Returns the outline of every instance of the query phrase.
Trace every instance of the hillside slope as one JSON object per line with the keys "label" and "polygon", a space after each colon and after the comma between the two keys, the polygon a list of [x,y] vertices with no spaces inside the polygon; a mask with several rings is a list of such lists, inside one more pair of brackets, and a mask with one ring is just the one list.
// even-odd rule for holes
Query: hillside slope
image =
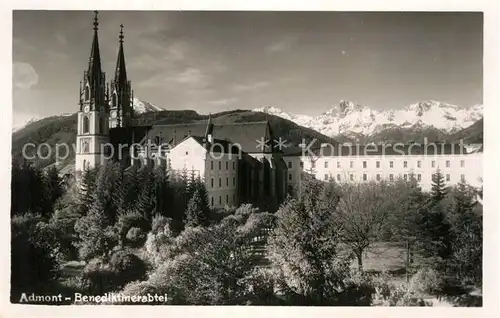
{"label": "hillside slope", "polygon": [[[23,157],[23,146],[29,143],[39,146],[44,143],[48,146],[42,146],[40,154],[44,157],[48,155],[49,149],[52,154],[45,159],[37,159],[38,163],[44,167],[55,162],[56,144],[67,144],[69,148],[68,156],[63,162],[62,167],[73,162],[75,153],[73,148],[76,138],[77,117],[76,113],[69,116],[52,116],[29,124],[13,133],[12,138],[12,155],[15,160]],[[228,123],[251,122],[269,120],[276,138],[282,137],[295,146],[301,143],[303,138],[308,142],[314,139],[319,143],[336,143],[333,139],[325,136],[311,129],[302,127],[290,121],[276,116],[244,110],[235,110],[212,114],[214,122],[220,124]],[[165,110],[162,111],[148,112],[137,114],[133,122],[134,125],[169,124],[204,122],[208,119],[208,115],[201,115],[192,110],[169,111]],[[29,146],[26,153],[29,157],[35,155],[34,147]],[[60,147],[60,157],[65,154],[64,149]]]}

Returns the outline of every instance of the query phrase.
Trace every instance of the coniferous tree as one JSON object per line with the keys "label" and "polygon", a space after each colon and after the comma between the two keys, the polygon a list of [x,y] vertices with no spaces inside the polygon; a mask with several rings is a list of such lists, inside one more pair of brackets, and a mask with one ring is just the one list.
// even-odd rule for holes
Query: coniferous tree
{"label": "coniferous tree", "polygon": [[155,184],[155,177],[151,168],[147,166],[141,169],[140,174],[140,187],[136,205],[136,210],[148,220],[151,221],[153,216],[156,212],[155,207],[156,207]]}
{"label": "coniferous tree", "polygon": [[52,212],[52,208],[50,205],[48,189],[45,176],[41,168],[38,166],[25,160],[21,160],[20,162],[15,162],[12,168],[11,193],[11,198],[12,202],[11,209],[11,215],[21,215],[29,212],[41,214],[44,217],[48,217]]}
{"label": "coniferous tree", "polygon": [[455,188],[453,192],[454,206],[453,208],[455,216],[463,215],[467,215],[472,210],[474,205],[473,201],[474,201],[475,192],[467,183],[463,182],[459,182]]}
{"label": "coniferous tree", "polygon": [[94,194],[95,201],[90,207],[88,213],[77,221],[75,225],[75,230],[78,239],[75,244],[79,251],[80,258],[87,261],[95,257],[104,256],[109,256],[114,246],[117,245],[119,241],[118,236],[113,229],[113,222],[110,214],[105,212],[107,202],[101,196],[100,192],[96,191]]}
{"label": "coniferous tree", "polygon": [[452,233],[451,225],[447,217],[445,209],[441,204],[431,204],[427,206],[427,211],[423,214],[420,225],[421,249],[423,256],[432,259],[444,260],[449,257],[451,253]]}
{"label": "coniferous tree", "polygon": [[418,246],[422,255],[431,265],[441,270],[444,265],[446,260],[450,257],[452,252],[453,234],[450,219],[447,214],[447,209],[443,201],[447,195],[448,191],[444,182],[444,177],[439,168],[433,176],[430,197],[427,203],[422,208],[421,216],[419,224],[419,239]]}
{"label": "coniferous tree", "polygon": [[154,186],[156,205],[156,210],[159,214],[167,217],[171,217],[172,213],[173,196],[172,194],[169,173],[164,166],[158,166],[153,170],[154,178]]}
{"label": "coniferous tree", "polygon": [[98,200],[101,207],[106,216],[113,225],[116,222],[118,214],[118,209],[115,204],[116,202],[114,199],[115,193],[121,186],[120,182],[121,180],[121,169],[118,162],[109,161],[102,165],[97,176],[94,200]]}
{"label": "coniferous tree", "polygon": [[48,199],[51,211],[53,211],[56,201],[62,196],[63,192],[62,180],[61,179],[57,169],[54,165],[47,170],[45,180],[46,178],[46,183],[48,194]]}
{"label": "coniferous tree", "polygon": [[184,220],[185,226],[194,226],[207,225],[209,222],[209,214],[210,212],[208,204],[208,196],[204,185],[199,181],[193,181],[193,190],[194,192],[188,204],[185,214]]}
{"label": "coniferous tree", "polygon": [[389,235],[391,241],[401,242],[402,247],[406,250],[405,255],[405,262],[407,277],[407,281],[414,261],[414,256],[418,251],[417,241],[419,237],[419,227],[422,209],[428,198],[422,191],[418,183],[414,177],[410,177],[408,181],[399,178],[395,183],[389,186],[393,189],[389,191],[395,199],[394,203],[390,209],[390,218],[389,222],[391,226],[387,228],[391,231]]}
{"label": "coniferous tree", "polygon": [[189,195],[189,190],[188,192],[189,186],[187,180],[187,174],[186,169],[177,175],[175,179],[172,183],[173,199],[174,202],[173,207],[173,212],[172,219],[176,222],[182,223],[187,206],[190,198]]}
{"label": "coniferous tree", "polygon": [[444,199],[447,193],[447,189],[444,180],[444,176],[438,168],[435,174],[433,174],[432,178],[431,193],[432,199],[435,203],[439,202]]}
{"label": "coniferous tree", "polygon": [[337,287],[341,289],[348,270],[351,259],[346,255],[340,255],[340,225],[332,211],[338,203],[337,193],[330,188],[325,188],[320,181],[310,180],[304,186],[304,191],[299,199],[292,199],[282,204],[276,214],[275,226],[268,240],[268,256],[274,269],[282,276],[287,289],[293,294],[297,295],[307,304],[325,305],[335,302]]}
{"label": "coniferous tree", "polygon": [[78,214],[82,215],[82,216],[87,214],[91,205],[93,204],[94,196],[95,192],[97,188],[97,178],[99,174],[100,166],[97,166],[90,169],[86,168],[82,175],[80,183],[80,187],[79,196],[78,200],[79,208]]}
{"label": "coniferous tree", "polygon": [[139,170],[137,165],[133,165],[122,171],[120,176],[121,182],[121,186],[116,189],[114,197],[115,203],[117,207],[118,214],[122,215],[127,213],[130,211],[134,211],[137,203],[138,194],[140,193],[141,187],[139,174]]}
{"label": "coniferous tree", "polygon": [[464,284],[469,284],[480,285],[482,278],[482,206],[474,202],[475,198],[475,191],[465,183],[461,182],[455,188],[453,192],[454,196],[452,229],[454,237],[452,246],[453,252],[452,259],[449,266],[456,278]]}

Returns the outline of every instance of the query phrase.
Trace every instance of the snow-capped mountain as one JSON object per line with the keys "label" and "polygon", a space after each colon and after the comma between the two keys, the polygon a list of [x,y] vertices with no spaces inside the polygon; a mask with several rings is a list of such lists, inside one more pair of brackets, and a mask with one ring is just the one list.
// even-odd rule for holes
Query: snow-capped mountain
{"label": "snow-capped mountain", "polygon": [[399,110],[392,110],[377,111],[364,106],[355,104],[349,101],[343,101],[326,112],[317,116],[298,115],[285,112],[278,108],[267,106],[253,110],[278,116],[292,121],[302,126],[313,129],[327,136],[350,135],[360,134],[366,136],[374,134],[390,128],[428,128],[432,127],[447,133],[452,133],[471,125],[483,117],[483,105],[475,105],[468,108],[463,108],[453,105],[431,100],[413,104]]}
{"label": "snow-capped mountain", "polygon": [[133,101],[133,105],[134,111],[140,114],[143,113],[147,112],[164,111],[165,109],[150,103],[146,101],[141,100],[135,97],[134,97]]}

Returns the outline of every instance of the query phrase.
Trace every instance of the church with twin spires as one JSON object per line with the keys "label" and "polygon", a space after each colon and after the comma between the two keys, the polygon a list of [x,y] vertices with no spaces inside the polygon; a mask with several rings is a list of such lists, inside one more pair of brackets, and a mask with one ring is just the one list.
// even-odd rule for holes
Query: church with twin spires
{"label": "church with twin spires", "polygon": [[[209,117],[207,122],[169,125],[158,124],[138,126],[134,124],[133,91],[127,76],[124,49],[123,24],[120,28],[118,54],[114,76],[108,83],[102,69],[98,35],[98,14],[94,11],[93,28],[93,37],[88,66],[80,83],[79,94],[75,163],[75,175],[78,179],[85,170],[104,164],[108,160],[118,161],[125,170],[132,165],[163,166],[173,176],[185,173],[199,177],[205,182],[210,206],[214,208],[264,201],[272,206],[277,206],[284,200],[288,190],[287,183],[287,165],[283,159],[283,153],[275,149],[269,144],[258,147],[258,140],[275,140],[269,121],[231,124],[217,124]],[[136,149],[132,144],[144,146]]]}
{"label": "church with twin spires", "polygon": [[279,136],[275,136],[268,121],[235,123],[222,123],[209,116],[207,121],[176,124],[162,124],[160,120],[151,125],[137,125],[134,119],[133,92],[127,76],[124,49],[123,25],[119,35],[119,48],[114,76],[108,84],[101,66],[101,58],[99,49],[97,12],[95,12],[92,44],[88,67],[80,84],[78,120],[75,162],[75,174],[77,178],[87,169],[103,164],[107,160],[118,161],[124,170],[132,165],[165,167],[172,177],[184,174],[197,176],[204,181],[209,197],[209,204],[214,208],[250,203],[265,202],[271,206],[276,206],[284,200],[286,195],[299,193],[305,176],[327,181],[348,182],[392,181],[398,178],[406,179],[413,174],[424,191],[429,191],[437,168],[443,173],[447,184],[452,185],[464,181],[475,187],[482,187],[482,145],[465,145],[453,144],[436,147],[412,149],[413,144],[405,145],[399,150],[382,148],[375,152],[362,153],[355,146],[337,147],[337,151],[322,146],[314,151],[319,154],[305,156],[301,150],[277,149],[271,145]]}

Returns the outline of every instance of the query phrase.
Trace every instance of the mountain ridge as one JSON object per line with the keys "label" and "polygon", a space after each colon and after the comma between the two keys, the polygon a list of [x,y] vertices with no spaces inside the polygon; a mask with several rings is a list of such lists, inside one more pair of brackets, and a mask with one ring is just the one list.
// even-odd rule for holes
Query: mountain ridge
{"label": "mountain ridge", "polygon": [[[69,154],[61,165],[65,166],[74,162],[74,150],[71,146],[76,142],[77,113],[68,116],[50,116],[29,124],[12,134],[12,156],[15,161],[23,158],[23,146],[29,143],[36,145],[46,144],[50,147],[44,147],[46,152],[51,151],[52,155],[44,159],[36,159],[42,167],[55,163],[56,144],[69,144]],[[217,124],[222,124],[263,121],[268,120],[277,138],[281,136],[286,138],[289,145],[297,145],[302,142],[302,138],[309,140],[315,139],[319,142],[337,144],[336,140],[323,135],[313,130],[296,124],[280,117],[244,110],[238,109],[211,114],[212,121]],[[161,111],[149,111],[138,113],[132,121],[134,126],[139,125],[198,123],[205,123],[209,115],[202,115],[193,110],[163,110]],[[28,156],[34,156],[34,148],[30,146]]]}
{"label": "mountain ridge", "polygon": [[445,135],[455,133],[472,125],[483,117],[483,106],[479,104],[464,108],[455,105],[432,100],[418,102],[407,106],[399,110],[390,109],[379,111],[343,99],[339,104],[317,116],[293,114],[271,106],[267,106],[253,109],[253,111],[269,114],[290,120],[302,126],[310,128],[330,137],[350,138],[355,140],[366,139],[391,129],[437,130]]}

